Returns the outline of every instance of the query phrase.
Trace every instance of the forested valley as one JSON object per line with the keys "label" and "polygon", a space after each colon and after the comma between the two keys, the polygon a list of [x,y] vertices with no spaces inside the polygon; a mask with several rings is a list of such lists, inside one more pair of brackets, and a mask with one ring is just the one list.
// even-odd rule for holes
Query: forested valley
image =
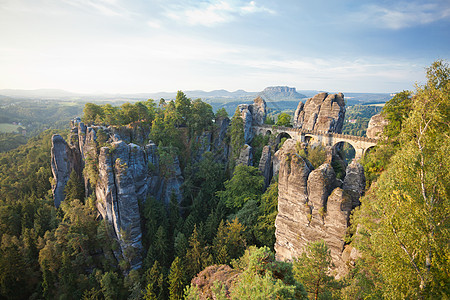
{"label": "forested valley", "polygon": [[[0,154],[0,297],[4,299],[324,299],[448,299],[450,292],[450,84],[450,68],[445,61],[437,61],[427,69],[427,83],[413,91],[400,92],[382,108],[353,108],[354,115],[346,118],[359,120],[343,130],[348,134],[363,135],[371,115],[380,111],[388,122],[376,147],[361,159],[368,185],[360,206],[352,211],[346,242],[357,248],[358,256],[345,277],[336,278],[331,271],[333,267],[327,244],[320,238],[308,244],[301,256],[287,262],[275,260],[275,223],[278,201],[278,179],[275,175],[268,186],[257,167],[238,164],[239,154],[245,143],[243,121],[238,110],[232,118],[225,140],[230,146],[231,152],[227,160],[221,159],[223,153],[204,152],[200,159],[195,155],[203,145],[200,137],[205,133],[219,131],[219,124],[229,116],[223,108],[214,113],[211,106],[199,99],[189,99],[180,90],[174,101],[150,100],[116,106],[85,103],[82,120],[86,124],[148,128],[148,139],[157,145],[162,176],[171,177],[174,171],[171,167],[178,158],[184,179],[181,202],[174,197],[166,204],[151,196],[138,204],[142,231],[142,265],[134,269],[126,259],[116,259],[119,243],[111,234],[111,224],[98,213],[95,194],[86,192],[84,177],[88,179],[94,190],[98,170],[86,167],[82,177],[72,172],[64,190],[64,201],[56,208],[52,192],[51,149],[52,134],[58,134],[69,140],[69,130],[49,129],[29,139],[26,144]],[[251,142],[254,166],[258,166],[264,146],[282,147],[273,136],[256,136]],[[324,149],[299,150],[299,155],[318,165],[324,161]],[[101,132],[97,135],[98,151],[108,142]]]}

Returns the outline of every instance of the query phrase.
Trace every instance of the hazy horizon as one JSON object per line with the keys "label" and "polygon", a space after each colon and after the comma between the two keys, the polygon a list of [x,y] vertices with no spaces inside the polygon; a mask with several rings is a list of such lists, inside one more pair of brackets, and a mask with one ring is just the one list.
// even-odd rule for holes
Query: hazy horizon
{"label": "hazy horizon", "polygon": [[349,0],[341,1],[323,0],[314,2],[289,0],[280,2],[231,0],[209,1],[154,0],[150,1],[132,0],[5,0],[0,3],[0,31],[2,38],[0,49],[0,89],[58,89],[74,93],[97,94],[171,93],[178,90],[195,90],[260,91],[269,86],[287,86],[302,90],[345,91],[355,93],[390,93],[414,89],[414,83],[425,83],[425,68],[438,59],[448,60],[450,51],[450,2],[445,0],[419,1],[363,1]]}

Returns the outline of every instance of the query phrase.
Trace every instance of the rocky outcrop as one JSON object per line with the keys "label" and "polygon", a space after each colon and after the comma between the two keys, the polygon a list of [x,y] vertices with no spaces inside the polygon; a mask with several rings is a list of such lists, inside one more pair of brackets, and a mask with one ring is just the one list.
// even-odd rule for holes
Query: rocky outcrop
{"label": "rocky outcrop", "polygon": [[242,119],[244,124],[244,137],[245,143],[250,143],[253,137],[252,125],[253,119],[252,113],[253,109],[253,105],[243,104],[239,104],[238,107]]}
{"label": "rocky outcrop", "polygon": [[266,188],[269,186],[272,176],[272,162],[271,147],[269,146],[264,146],[262,152],[259,164],[259,170],[264,177],[265,186]]}
{"label": "rocky outcrop", "polygon": [[366,136],[369,138],[379,138],[384,128],[388,123],[388,119],[387,121],[381,114],[377,114],[373,116],[372,116],[368,124],[368,127],[366,132]]}
{"label": "rocky outcrop", "polygon": [[[141,222],[138,203],[146,200],[148,196],[152,196],[168,205],[173,196],[179,203],[182,197],[181,190],[183,179],[178,157],[173,155],[173,163],[164,166],[164,173],[161,168],[157,146],[151,142],[144,146],[125,142],[119,135],[122,131],[131,132],[134,140],[143,140],[137,132],[141,130],[130,128],[121,130],[117,128],[95,126],[89,127],[84,125],[78,118],[72,122],[73,127],[67,144],[60,135],[54,135],[52,139],[52,169],[54,176],[53,192],[56,207],[64,200],[64,188],[69,178],[71,171],[75,170],[79,175],[83,174],[88,193],[95,193],[98,210],[103,219],[111,223],[114,230],[113,234],[119,242],[121,250],[118,254],[129,261],[133,269],[141,266],[142,234],[140,224]],[[199,136],[200,151],[210,151],[212,135]],[[219,147],[224,147],[225,139],[225,134],[221,129],[222,139],[216,137],[216,142]],[[126,257],[127,253],[136,253],[131,257]],[[133,247],[134,251],[125,251],[129,247]]]}
{"label": "rocky outcrop", "polygon": [[353,160],[346,169],[346,175],[344,179],[343,185],[343,189],[351,196],[352,202],[352,209],[360,205],[359,199],[363,196],[365,189],[366,183],[364,169],[362,165],[355,160]]}
{"label": "rocky outcrop", "polygon": [[240,153],[239,157],[236,161],[236,165],[242,164],[247,166],[251,166],[252,164],[253,159],[252,148],[250,145],[246,144],[245,144],[241,150]]}
{"label": "rocky outcrop", "polygon": [[79,176],[81,172],[80,164],[81,164],[80,152],[74,147],[71,147],[61,136],[56,134],[52,136],[51,159],[51,167],[53,175],[52,191],[54,196],[54,203],[57,208],[65,198],[64,190],[70,176],[70,174],[74,169]]}
{"label": "rocky outcrop", "polygon": [[308,242],[324,239],[330,249],[337,277],[342,276],[346,271],[346,264],[343,258],[343,254],[345,243],[344,238],[347,231],[350,213],[356,203],[353,197],[358,192],[362,193],[364,189],[361,169],[355,161],[347,169],[348,174],[344,179],[344,188],[339,187],[343,183],[336,179],[335,172],[330,163],[326,162],[316,169],[313,169],[309,162],[296,153],[294,140],[287,140],[282,147],[275,155],[279,164],[278,195],[278,213],[275,224],[276,228],[275,234],[276,238],[275,249],[277,258],[281,260],[290,260],[300,255]]}
{"label": "rocky outcrop", "polygon": [[266,117],[266,102],[260,96],[254,99],[253,104],[242,104],[238,105],[238,110],[240,111],[240,115],[243,120],[244,124],[244,135],[245,143],[250,143],[254,136],[254,134],[252,126],[256,126],[264,124]]}
{"label": "rocky outcrop", "polygon": [[341,133],[345,114],[345,107],[344,96],[342,93],[336,94],[330,94],[322,92],[307,100],[305,104],[303,105],[299,103],[294,115],[293,124],[295,128],[302,128],[306,130],[316,130],[326,132],[330,132]]}
{"label": "rocky outcrop", "polygon": [[252,122],[254,126],[258,126],[264,124],[266,117],[266,103],[264,99],[260,97],[256,97],[258,98],[255,98],[253,104],[252,103],[253,109],[253,110],[252,114],[253,118]]}
{"label": "rocky outcrop", "polygon": [[221,162],[225,164],[228,160],[230,149],[229,144],[227,140],[228,139],[227,134],[230,123],[231,122],[229,118],[221,118],[216,120],[215,124],[217,125],[213,133],[212,146],[212,151],[215,155],[216,160]]}

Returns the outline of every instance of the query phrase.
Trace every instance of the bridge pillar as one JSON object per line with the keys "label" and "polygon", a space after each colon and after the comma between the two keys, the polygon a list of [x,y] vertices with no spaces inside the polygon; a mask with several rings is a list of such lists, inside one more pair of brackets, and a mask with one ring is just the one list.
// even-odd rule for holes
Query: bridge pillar
{"label": "bridge pillar", "polygon": [[363,157],[364,153],[364,149],[362,148],[359,148],[355,149],[355,159],[358,161]]}

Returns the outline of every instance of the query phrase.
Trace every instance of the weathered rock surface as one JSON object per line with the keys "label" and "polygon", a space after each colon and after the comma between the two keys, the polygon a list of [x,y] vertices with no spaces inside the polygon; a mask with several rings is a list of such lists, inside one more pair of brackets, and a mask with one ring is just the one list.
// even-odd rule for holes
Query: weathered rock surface
{"label": "weathered rock surface", "polygon": [[252,152],[252,148],[250,145],[246,144],[245,144],[241,150],[239,157],[236,161],[236,165],[242,164],[247,166],[251,166],[252,164],[253,156]]}
{"label": "weathered rock surface", "polygon": [[[182,174],[178,157],[173,157],[173,164],[166,166],[164,174],[160,171],[159,156],[156,145],[150,141],[145,147],[123,141],[119,134],[125,132],[128,136],[127,140],[143,141],[146,132],[133,127],[122,129],[97,126],[89,127],[84,125],[78,118],[71,123],[73,127],[70,136],[70,145],[66,143],[62,137],[58,135],[52,137],[52,168],[54,175],[54,183],[53,190],[56,207],[64,200],[64,188],[69,178],[71,171],[75,170],[79,175],[91,174],[84,177],[88,194],[95,193],[97,201],[97,208],[103,218],[111,223],[122,250],[120,256],[131,251],[124,251],[129,247],[135,248],[137,255],[127,258],[131,263],[131,267],[135,268],[141,266],[142,234],[140,225],[141,221],[138,206],[139,201],[144,201],[150,195],[168,205],[172,196],[181,201],[181,187],[184,180]],[[211,134],[199,137],[202,152],[211,150]],[[220,131],[221,137],[216,138],[215,142],[220,147],[224,147],[226,129],[229,123],[224,122],[225,126]],[[83,172],[84,168],[89,168],[89,172]],[[106,145],[99,149],[99,144]]]}
{"label": "weathered rock surface", "polygon": [[264,122],[266,118],[266,103],[264,99],[260,97],[258,97],[254,99],[253,108],[253,113],[252,111],[253,117],[253,125],[255,125],[255,126],[264,124]]}
{"label": "weathered rock surface", "polygon": [[238,105],[238,110],[239,108],[241,115],[242,120],[243,118],[244,126],[244,138],[246,144],[250,143],[253,137],[252,127],[253,117],[252,115],[253,107],[252,105],[245,104],[242,104]]}
{"label": "weathered rock surface", "polygon": [[231,288],[233,284],[241,272],[233,269],[227,265],[213,265],[206,268],[195,276],[191,281],[192,285],[198,288],[199,296],[199,300],[215,299],[212,291],[214,288],[215,283],[220,282],[225,290],[225,293],[228,295]]}
{"label": "weathered rock surface", "polygon": [[355,160],[353,160],[348,166],[346,170],[346,175],[344,179],[343,188],[351,197],[352,201],[352,209],[360,205],[360,200],[359,202],[360,197],[364,194],[366,183],[364,169],[362,165]]}
{"label": "weathered rock surface", "polygon": [[372,116],[368,124],[368,127],[366,132],[366,136],[369,138],[379,138],[384,128],[388,123],[388,119],[387,121],[381,114],[377,114],[373,116]]}
{"label": "weathered rock surface", "polygon": [[244,123],[244,135],[245,143],[248,144],[250,143],[254,136],[254,134],[252,126],[256,126],[264,124],[266,117],[266,102],[260,96],[254,99],[253,104],[241,104],[237,106],[240,112],[241,117]]}
{"label": "weathered rock surface", "polygon": [[229,143],[227,141],[227,132],[231,122],[229,118],[222,118],[217,120],[216,121],[217,129],[213,132],[212,149],[214,154],[217,161],[224,163],[228,161],[230,149]]}
{"label": "weathered rock surface", "polygon": [[52,135],[51,162],[51,167],[53,175],[53,179],[52,190],[54,197],[54,203],[57,208],[65,198],[64,190],[70,176],[70,174],[74,169],[80,176],[80,161],[81,161],[79,152],[75,147],[70,147],[64,139],[59,135]]}
{"label": "weathered rock surface", "polygon": [[356,203],[351,194],[354,190],[360,191],[364,189],[361,177],[360,168],[354,162],[348,169],[349,175],[345,179],[347,190],[340,188],[341,183],[336,179],[335,173],[330,163],[325,163],[314,170],[308,161],[296,154],[294,140],[287,140],[282,147],[275,155],[279,164],[278,196],[278,213],[275,224],[276,228],[275,234],[276,238],[275,249],[277,258],[281,260],[289,260],[299,256],[303,251],[307,243],[322,239],[326,242],[331,252],[337,276],[342,276],[346,271],[346,264],[342,256],[345,244],[344,239],[347,230],[350,212]]}
{"label": "weathered rock surface", "polygon": [[265,186],[266,188],[269,186],[271,178],[272,178],[272,162],[271,147],[269,146],[264,146],[262,151],[261,158],[259,164],[259,170],[264,177]]}
{"label": "weathered rock surface", "polygon": [[341,133],[345,114],[345,107],[344,96],[342,93],[336,94],[330,94],[322,92],[307,100],[305,104],[303,105],[299,103],[294,115],[293,123],[295,128],[302,128],[308,130],[316,130],[326,132],[330,132]]}

